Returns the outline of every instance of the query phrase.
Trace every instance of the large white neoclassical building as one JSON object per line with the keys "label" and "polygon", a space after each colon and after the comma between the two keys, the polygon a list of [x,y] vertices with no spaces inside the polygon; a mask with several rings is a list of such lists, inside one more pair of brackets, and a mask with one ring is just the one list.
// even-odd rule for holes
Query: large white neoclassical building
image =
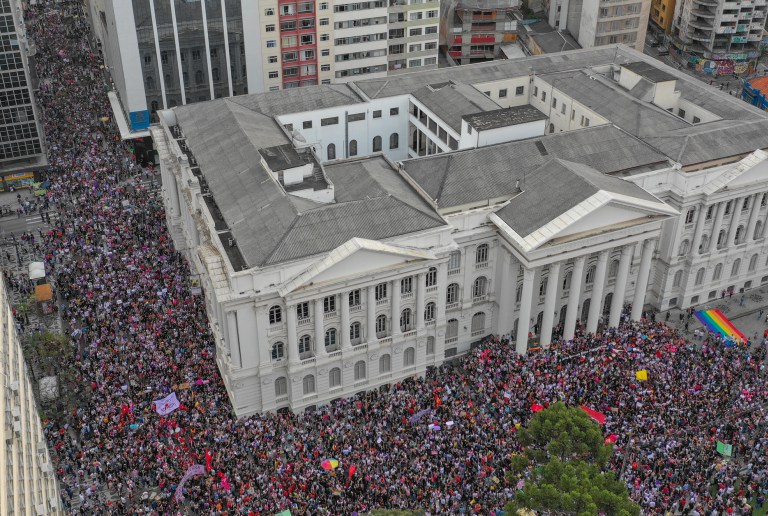
{"label": "large white neoclassical building", "polygon": [[578,323],[590,331],[619,322],[623,308],[631,303],[631,318],[639,318],[644,308],[689,307],[714,299],[722,289],[749,289],[768,282],[766,219],[768,215],[768,115],[622,45],[487,63],[325,86],[223,99],[161,112],[161,125],[151,129],[161,164],[168,223],[177,248],[185,253],[203,287],[221,371],[237,415],[285,409],[300,410],[417,375],[464,352],[489,333],[512,334],[516,352],[549,345],[554,337],[572,338]]}

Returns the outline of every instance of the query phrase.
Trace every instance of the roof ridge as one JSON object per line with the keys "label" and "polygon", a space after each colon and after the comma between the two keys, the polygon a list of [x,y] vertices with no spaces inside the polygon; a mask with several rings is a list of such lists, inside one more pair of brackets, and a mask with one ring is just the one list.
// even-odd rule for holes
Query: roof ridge
{"label": "roof ridge", "polygon": [[451,153],[449,153],[445,161],[445,165],[443,169],[442,178],[438,190],[434,199],[431,200],[434,202],[438,202],[442,195],[443,190],[447,181],[449,167],[453,160],[455,156]]}
{"label": "roof ridge", "polygon": [[429,213],[427,213],[407,203],[398,197],[390,195],[389,196],[397,202],[402,204],[406,206],[409,210],[415,211],[421,214],[425,215],[433,220],[442,224],[446,221],[441,218],[437,218],[433,216]]}
{"label": "roof ridge", "polygon": [[280,248],[285,239],[285,236],[289,234],[294,228],[300,219],[303,214],[297,212],[294,218],[291,223],[281,237],[277,242],[268,255],[264,257],[258,265],[263,266],[268,263],[269,263],[272,257]]}

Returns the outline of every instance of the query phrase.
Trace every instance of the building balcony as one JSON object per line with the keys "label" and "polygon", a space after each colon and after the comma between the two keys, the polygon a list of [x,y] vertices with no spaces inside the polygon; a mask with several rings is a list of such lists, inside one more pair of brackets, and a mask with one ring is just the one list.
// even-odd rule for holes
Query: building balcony
{"label": "building balcony", "polygon": [[332,319],[333,318],[337,317],[338,313],[334,310],[335,311],[325,312],[324,315],[324,320]]}
{"label": "building balcony", "polygon": [[693,0],[694,5],[710,7],[718,7],[719,2],[716,0]]}
{"label": "building balcony", "polygon": [[362,310],[362,305],[358,304],[359,305],[350,306],[349,308],[349,312],[351,313],[358,312]]}
{"label": "building balcony", "polygon": [[389,298],[384,298],[376,301],[376,306],[380,306],[385,305],[389,303]]}
{"label": "building balcony", "polygon": [[716,14],[707,9],[697,8],[699,9],[693,9],[691,12],[693,15],[705,18],[715,18]]}
{"label": "building balcony", "polygon": [[709,31],[713,30],[713,26],[709,23],[702,19],[691,19],[688,23],[689,26],[692,27]]}
{"label": "building balcony", "polygon": [[452,303],[448,303],[446,306],[446,311],[450,311],[459,309],[460,307],[460,303],[458,302],[454,302]]}
{"label": "building balcony", "polygon": [[709,32],[696,31],[691,34],[689,34],[689,37],[694,41],[709,42],[711,39],[711,33]]}
{"label": "building balcony", "polygon": [[312,321],[310,316],[305,318],[299,318],[297,321],[297,326],[303,326],[311,324]]}
{"label": "building balcony", "polygon": [[448,274],[449,278],[451,276],[457,275],[461,273],[461,269],[459,268],[455,269],[452,269],[448,270]]}

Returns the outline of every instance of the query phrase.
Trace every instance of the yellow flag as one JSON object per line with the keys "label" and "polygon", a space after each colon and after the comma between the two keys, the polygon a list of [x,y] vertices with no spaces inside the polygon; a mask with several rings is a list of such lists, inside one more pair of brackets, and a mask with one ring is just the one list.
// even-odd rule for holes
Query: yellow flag
{"label": "yellow flag", "polygon": [[636,372],[636,379],[639,380],[648,380],[648,374],[647,370],[640,370]]}

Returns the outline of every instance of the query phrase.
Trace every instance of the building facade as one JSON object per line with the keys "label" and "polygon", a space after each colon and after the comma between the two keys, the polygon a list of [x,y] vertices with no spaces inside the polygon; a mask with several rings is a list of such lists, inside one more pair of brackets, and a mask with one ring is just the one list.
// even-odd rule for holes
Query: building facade
{"label": "building facade", "polygon": [[746,70],[746,63],[758,57],[765,26],[768,7],[766,0],[752,0],[729,2],[721,0],[679,0],[675,8],[671,42],[687,57],[690,55],[722,62],[723,66],[718,68],[718,74],[737,72],[743,74]]}
{"label": "building facade", "polygon": [[[47,166],[41,128],[39,126],[34,96],[32,92],[34,79],[28,60],[30,53],[34,53],[34,44],[27,39],[20,7],[16,0],[0,0],[0,74],[0,172],[4,176],[11,174],[22,174]],[[8,177],[9,186],[13,186],[14,177]]]}
{"label": "building facade", "polygon": [[565,66],[561,55],[471,65],[375,80],[225,99],[162,112],[160,125],[152,129],[161,164],[168,223],[176,245],[200,275],[217,348],[217,361],[237,415],[276,410],[300,410],[417,375],[463,353],[488,334],[511,334],[516,353],[573,336],[578,324],[590,332],[619,323],[623,313],[637,320],[645,308],[685,307],[706,303],[721,289],[746,290],[768,282],[766,219],[768,115],[623,46],[568,52]]}
{"label": "building facade", "polygon": [[0,363],[0,369],[4,378],[0,401],[0,410],[5,417],[0,427],[0,435],[4,444],[0,457],[0,513],[7,515],[41,515],[62,514],[57,483],[27,369],[11,309],[10,300],[6,290],[4,280],[0,277],[0,316],[2,320],[2,347],[3,359]]}
{"label": "building facade", "polygon": [[675,15],[675,0],[653,0],[651,6],[650,18],[652,22],[658,26],[664,33],[669,34],[671,30],[673,19]]}
{"label": "building facade", "polygon": [[156,111],[195,102],[255,92],[267,92],[321,84],[340,83],[359,78],[382,77],[411,70],[437,68],[439,1],[398,0],[389,2],[382,0],[356,2],[344,0],[324,1],[269,0],[265,1],[221,0],[213,2],[178,0],[90,0],[90,14],[97,39],[100,43],[119,101],[116,110],[125,120],[124,125],[134,132],[145,130],[157,120]]}
{"label": "building facade", "polygon": [[459,2],[444,10],[443,22],[446,26],[448,53],[458,64],[467,64],[502,58],[501,48],[503,45],[517,42],[517,19],[515,14],[519,12],[519,2],[515,0],[504,1]]}
{"label": "building facade", "polygon": [[651,7],[651,0],[642,0],[635,2],[612,2],[593,0],[550,0],[549,5],[549,24],[559,30],[568,30],[583,48],[622,43],[642,51],[644,47],[647,28]]}

